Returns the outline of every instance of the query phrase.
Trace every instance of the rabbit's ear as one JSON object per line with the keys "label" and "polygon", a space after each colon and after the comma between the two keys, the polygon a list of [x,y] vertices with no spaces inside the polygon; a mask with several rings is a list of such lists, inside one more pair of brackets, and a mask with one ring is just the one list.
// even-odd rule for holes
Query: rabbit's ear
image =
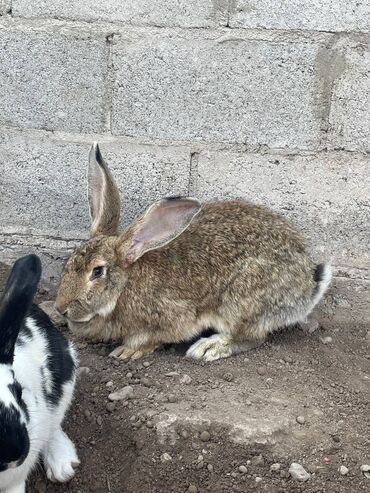
{"label": "rabbit's ear", "polygon": [[0,304],[0,363],[7,364],[12,364],[13,360],[15,344],[24,319],[29,310],[41,276],[41,263],[39,258],[35,255],[28,255],[17,260],[14,264],[6,284],[4,294]]}
{"label": "rabbit's ear", "polygon": [[174,197],[160,200],[151,205],[148,209],[129,229],[132,233],[127,243],[127,234],[123,233],[122,236],[125,240],[126,247],[124,251],[124,265],[127,266],[133,263],[148,251],[162,247],[180,235],[189,225],[193,219],[201,209],[201,205],[199,201],[195,199],[189,198]]}
{"label": "rabbit's ear", "polygon": [[120,214],[120,203],[119,192],[112,175],[102,157],[98,144],[94,143],[91,148],[89,155],[88,178],[88,198],[90,210],[90,214],[92,222],[90,232],[91,237],[102,234],[105,235],[116,235]]}

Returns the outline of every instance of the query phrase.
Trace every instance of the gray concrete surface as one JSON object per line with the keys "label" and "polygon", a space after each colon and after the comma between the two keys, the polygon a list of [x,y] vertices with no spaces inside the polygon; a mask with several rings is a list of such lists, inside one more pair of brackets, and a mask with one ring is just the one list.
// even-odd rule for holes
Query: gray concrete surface
{"label": "gray concrete surface", "polygon": [[370,26],[369,5],[368,0],[348,0],[344,1],[330,0],[232,0],[232,8],[229,23],[230,27],[277,29],[295,29],[340,32],[346,31],[363,32],[370,32]]}
{"label": "gray concrete surface", "polygon": [[316,148],[320,146],[320,107],[324,102],[313,97],[316,91],[315,61],[318,56],[319,46],[300,42],[273,43],[262,40],[236,39],[221,36],[216,39],[206,39],[192,34],[186,37],[182,34],[178,36],[162,35],[135,39],[127,45],[126,39],[115,46],[113,60],[116,71],[113,98],[112,133],[119,135],[125,133],[135,136],[171,140],[200,140],[210,142],[234,142],[252,145],[265,145],[275,148]]}
{"label": "gray concrete surface", "polygon": [[39,128],[47,130],[62,130],[76,132],[98,132],[104,129],[104,83],[107,73],[107,50],[105,39],[85,39],[76,35],[68,35],[30,30],[0,30],[0,86],[3,90],[0,100],[0,124],[25,128]]}
{"label": "gray concrete surface", "polygon": [[172,26],[193,27],[207,27],[221,25],[226,25],[228,14],[228,0],[169,0],[165,1],[161,0],[91,0],[84,2],[80,2],[73,0],[19,0],[13,0],[13,12],[15,16],[26,17],[49,17],[74,20],[99,21],[106,21],[116,23],[128,23],[136,25]]}
{"label": "gray concrete surface", "polygon": [[315,260],[332,257],[336,275],[321,314],[333,323],[351,322],[370,323],[370,257],[369,121],[370,93],[370,5],[362,0],[343,2],[249,0],[181,1],[59,1],[0,0],[0,260],[9,263],[19,255],[34,251],[42,256],[45,280],[55,288],[64,258],[87,236],[89,223],[86,199],[86,170],[88,149],[94,140],[99,142],[121,189],[123,227],[153,200],[168,194],[191,194],[202,198],[243,197],[277,209],[305,231]]}

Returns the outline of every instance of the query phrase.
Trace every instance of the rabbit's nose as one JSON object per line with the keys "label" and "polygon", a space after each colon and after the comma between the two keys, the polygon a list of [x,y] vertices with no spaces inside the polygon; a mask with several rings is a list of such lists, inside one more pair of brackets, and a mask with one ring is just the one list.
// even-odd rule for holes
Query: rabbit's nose
{"label": "rabbit's nose", "polygon": [[66,316],[68,312],[68,308],[58,303],[55,303],[55,307],[58,313],[63,316]]}
{"label": "rabbit's nose", "polygon": [[67,315],[68,311],[68,309],[58,309],[57,307],[57,311],[58,311],[60,315],[65,316]]}

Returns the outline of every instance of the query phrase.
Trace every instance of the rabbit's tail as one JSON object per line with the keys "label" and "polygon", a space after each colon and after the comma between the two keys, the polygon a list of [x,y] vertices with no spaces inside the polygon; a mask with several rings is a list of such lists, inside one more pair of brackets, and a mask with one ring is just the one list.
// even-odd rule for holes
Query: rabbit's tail
{"label": "rabbit's tail", "polygon": [[322,263],[315,266],[313,277],[314,275],[314,280],[316,284],[313,293],[312,304],[312,308],[319,302],[328,288],[332,278],[332,268],[330,262],[326,263]]}

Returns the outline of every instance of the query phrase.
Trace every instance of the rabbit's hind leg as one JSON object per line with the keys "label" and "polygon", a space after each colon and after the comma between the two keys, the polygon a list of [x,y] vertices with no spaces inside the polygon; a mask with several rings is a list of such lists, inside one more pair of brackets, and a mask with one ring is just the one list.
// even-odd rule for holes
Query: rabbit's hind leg
{"label": "rabbit's hind leg", "polygon": [[209,337],[200,339],[191,346],[186,353],[186,357],[209,362],[228,357],[233,354],[237,354],[258,348],[260,346],[264,343],[264,339],[236,342],[231,335],[217,333]]}
{"label": "rabbit's hind leg", "polygon": [[218,333],[209,337],[201,338],[190,347],[186,353],[186,357],[209,362],[228,357],[233,353],[233,340],[231,335]]}

